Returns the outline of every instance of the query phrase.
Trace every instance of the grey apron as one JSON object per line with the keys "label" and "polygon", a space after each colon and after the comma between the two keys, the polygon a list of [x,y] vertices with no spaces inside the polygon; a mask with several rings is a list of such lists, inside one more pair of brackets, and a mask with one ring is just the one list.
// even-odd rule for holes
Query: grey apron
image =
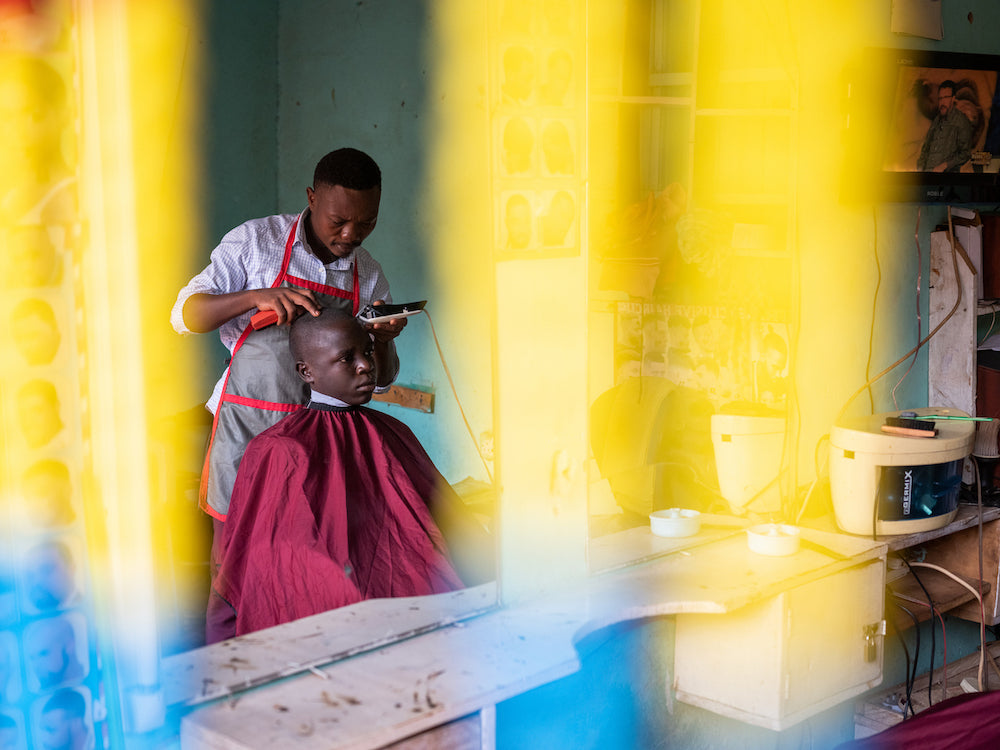
{"label": "grey apron", "polygon": [[[201,480],[200,503],[202,509],[218,520],[225,520],[238,468],[246,448],[251,439],[289,414],[302,408],[308,400],[309,388],[297,374],[288,345],[289,325],[273,325],[256,331],[249,324],[235,345],[215,417]],[[357,315],[359,304],[359,283],[356,263],[353,270],[353,288],[349,291],[291,276],[287,272],[298,223],[298,218],[291,227],[286,243],[282,266],[270,287],[291,286],[311,289],[322,307],[342,308]],[[327,269],[327,281],[332,272]]]}

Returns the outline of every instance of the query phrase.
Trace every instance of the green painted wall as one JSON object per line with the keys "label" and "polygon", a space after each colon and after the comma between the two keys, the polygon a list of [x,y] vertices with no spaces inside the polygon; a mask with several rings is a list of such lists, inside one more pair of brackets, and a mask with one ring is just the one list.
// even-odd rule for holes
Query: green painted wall
{"label": "green painted wall", "polygon": [[[292,0],[279,3],[274,0],[204,2],[202,28],[196,31],[197,52],[203,60],[202,195],[202,239],[191,263],[190,276],[203,267],[211,250],[229,229],[248,219],[275,213],[298,212],[304,207],[315,164],[328,151],[348,144],[370,153],[382,168],[384,183],[378,227],[364,244],[384,266],[396,302],[428,298],[430,312],[438,311],[429,264],[428,171],[428,131],[433,121],[427,99],[429,68],[426,58],[434,3],[429,0]],[[487,478],[451,392],[426,319],[414,319],[397,343],[402,365],[398,383],[435,393],[435,413],[428,414],[395,406],[373,405],[408,423],[450,482],[469,476]],[[489,376],[462,382],[463,352],[439,316],[436,321],[449,368],[457,374],[459,394],[479,402],[476,430],[490,429]],[[198,374],[205,399],[225,365],[227,353],[213,335],[196,337],[205,365]]]}
{"label": "green painted wall", "polygon": [[246,220],[275,213],[279,210],[279,184],[276,178],[276,166],[278,162],[277,115],[278,86],[277,45],[277,4],[271,0],[213,0],[204,4],[197,52],[203,62],[203,93],[202,158],[204,174],[204,209],[205,257],[227,231]]}
{"label": "green painted wall", "polygon": [[[435,5],[432,0],[295,0],[278,4],[277,197],[282,210],[298,210],[305,205],[305,186],[310,184],[315,162],[331,149],[347,145],[365,150],[379,163],[384,177],[378,225],[364,245],[383,266],[396,302],[426,299],[439,329],[447,329],[450,321],[442,320],[441,301],[433,286],[428,205],[432,107],[428,100],[433,70],[429,61]],[[472,441],[461,420],[425,316],[416,317],[396,341],[402,367],[396,383],[435,393],[434,414],[372,403],[409,425],[448,480],[455,483],[467,476],[486,479]],[[441,337],[448,366],[461,372],[464,352]],[[461,397],[485,385],[459,383]],[[490,415],[487,410],[479,424],[489,427]]]}

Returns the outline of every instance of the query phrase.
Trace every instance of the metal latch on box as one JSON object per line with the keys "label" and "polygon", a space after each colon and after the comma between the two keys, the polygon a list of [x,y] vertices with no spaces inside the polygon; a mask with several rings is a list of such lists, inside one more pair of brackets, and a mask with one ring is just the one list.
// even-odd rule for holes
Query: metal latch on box
{"label": "metal latch on box", "polygon": [[865,661],[872,662],[876,661],[878,652],[878,638],[885,636],[886,632],[886,621],[882,620],[876,623],[865,625],[863,630],[865,641]]}

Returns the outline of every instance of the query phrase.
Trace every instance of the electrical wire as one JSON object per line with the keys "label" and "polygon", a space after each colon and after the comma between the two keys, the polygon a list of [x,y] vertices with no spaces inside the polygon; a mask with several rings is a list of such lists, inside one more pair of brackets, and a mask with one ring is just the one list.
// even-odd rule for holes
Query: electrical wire
{"label": "electrical wire", "polygon": [[[835,423],[839,422],[855,398],[872,385],[905,361],[912,355],[916,353],[954,316],[962,302],[963,296],[961,284],[957,284],[957,295],[955,303],[947,315],[921,340],[908,352],[874,376],[856,390],[845,402],[837,416]],[[950,234],[953,266],[955,278],[959,279],[958,255],[955,245],[956,241],[953,234]]]}
{"label": "electrical wire", "polygon": [[483,465],[491,485],[494,484],[493,476],[487,462],[480,449],[479,442],[474,433],[459,399],[455,385],[438,339],[432,318],[426,308],[422,311],[426,316],[430,325],[431,333],[453,395],[466,428],[473,442],[476,452],[480,459]]}
{"label": "electrical wire", "polygon": [[[978,547],[978,583],[981,617],[981,639],[983,655],[986,655],[985,640],[985,616],[983,586],[983,567],[983,519],[982,488],[979,462],[973,454],[972,461],[974,472],[974,479],[977,490],[977,525],[978,535],[977,539]],[[979,686],[980,690],[986,689],[987,685],[983,684],[983,678],[988,684],[988,675],[982,675]]]}
{"label": "electrical wire", "polygon": [[[912,666],[912,675],[909,671],[909,659],[907,667],[908,671],[905,684],[906,694],[906,702],[903,713],[905,719],[906,711],[910,710],[911,716],[916,714],[912,706],[911,696],[916,677],[916,673],[919,661],[920,643],[920,638],[919,621],[915,614],[897,601],[893,600],[894,604],[911,618],[915,635],[915,647]],[[902,641],[903,639],[902,634],[897,628],[897,633]]]}
{"label": "electrical wire", "polygon": [[924,562],[907,563],[912,566],[933,569],[946,575],[973,593],[979,603],[980,607],[981,618],[980,622],[981,628],[981,643],[978,676],[978,686],[980,691],[983,691],[985,664],[985,652],[986,648],[985,637],[985,615],[983,605],[983,599],[980,593],[968,583],[950,571],[940,566]]}
{"label": "electrical wire", "polygon": [[[945,698],[947,697],[948,679],[948,675],[947,668],[948,664],[947,649],[947,636],[945,623],[942,612],[938,609],[931,609],[932,615],[930,625],[933,629],[934,625],[933,617],[936,615],[941,626],[942,633],[943,660],[941,665],[942,675],[942,684],[943,686],[942,693]],[[923,602],[914,602],[922,606],[930,606]],[[932,685],[929,682],[929,691]]]}
{"label": "electrical wire", "polygon": [[819,438],[814,449],[814,467],[815,478],[807,491],[795,521],[796,525],[801,520],[808,506],[809,501],[822,473],[819,463],[819,450],[824,441],[828,441],[830,437],[828,433]]}
{"label": "electrical wire", "polygon": [[937,615],[941,625],[942,631],[942,647],[943,651],[942,664],[942,696],[947,699],[948,679],[948,675],[947,636],[945,624],[942,613],[938,610]]}
{"label": "electrical wire", "polygon": [[913,569],[911,563],[902,555],[899,556],[907,566],[910,574],[917,583],[923,592],[927,600],[927,604],[931,611],[930,625],[931,646],[929,664],[928,687],[928,706],[933,705],[932,694],[932,688],[934,672],[934,662],[936,651],[934,617],[936,609],[928,590]]}
{"label": "electrical wire", "polygon": [[875,328],[877,313],[878,298],[882,280],[882,273],[878,250],[878,231],[877,208],[874,204],[872,208],[873,228],[873,247],[877,278],[872,300],[872,314],[869,341],[868,355],[866,363],[865,376],[869,384],[867,388],[870,402],[870,409],[874,414],[874,397],[870,382],[871,365],[873,356]]}
{"label": "electrical wire", "polygon": [[[906,677],[904,682],[905,696],[905,703],[903,707],[903,717],[905,720],[907,709],[909,704],[910,686],[910,680],[911,662],[909,650],[900,630],[895,627],[896,634],[903,649],[906,667],[905,672]],[[896,605],[901,609],[906,609],[897,603]]]}

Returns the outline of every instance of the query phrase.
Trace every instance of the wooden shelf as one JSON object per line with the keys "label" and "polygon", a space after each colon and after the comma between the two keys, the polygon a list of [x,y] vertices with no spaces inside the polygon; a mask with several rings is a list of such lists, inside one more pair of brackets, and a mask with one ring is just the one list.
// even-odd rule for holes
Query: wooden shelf
{"label": "wooden shelf", "polygon": [[[928,594],[937,612],[944,613],[967,602],[975,600],[975,595],[968,589],[945,574],[933,569],[921,567],[916,570],[916,578],[912,572],[889,584],[891,595],[916,616],[918,623],[930,619],[932,615],[928,602]],[[913,627],[913,620],[906,614],[897,610],[887,614],[893,621],[898,632]],[[976,591],[980,590],[980,580],[958,575]],[[984,581],[981,585],[982,596],[986,597],[990,590],[990,583]],[[920,583],[928,590],[926,595]]]}
{"label": "wooden shelf", "polygon": [[[976,526],[978,522],[978,511],[977,506],[973,505],[960,504],[956,518],[952,523],[939,529],[911,534],[878,536],[878,540],[887,543],[891,552],[920,545],[931,540],[946,536],[960,530]],[[1000,518],[1000,507],[983,506],[983,523]]]}

